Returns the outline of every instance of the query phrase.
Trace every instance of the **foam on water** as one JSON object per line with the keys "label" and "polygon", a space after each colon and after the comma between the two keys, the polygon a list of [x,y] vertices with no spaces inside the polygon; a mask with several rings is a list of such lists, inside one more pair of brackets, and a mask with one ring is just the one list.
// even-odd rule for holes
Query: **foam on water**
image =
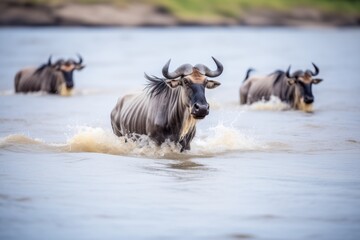
{"label": "foam on water", "polygon": [[[89,88],[85,89],[74,89],[70,92],[66,92],[62,94],[59,94],[60,97],[60,95],[67,96],[83,96],[96,95],[107,94],[112,92],[115,90],[109,89],[94,89]],[[53,95],[55,94],[50,94],[46,92],[42,91],[33,92],[21,93],[14,93],[16,92],[12,89],[7,89],[9,90],[1,90],[0,92],[0,96],[12,96],[17,94],[28,95],[38,96],[49,95]],[[63,89],[62,87],[62,91],[67,91]]]}
{"label": "foam on water", "polygon": [[32,92],[22,93],[24,92],[16,93],[14,90],[10,89],[8,90],[4,90],[0,91],[0,96],[7,96],[20,95],[24,95],[41,96],[49,94],[47,93],[42,91]]}
{"label": "foam on water", "polygon": [[4,90],[0,91],[0,96],[10,96],[15,94],[14,90],[8,89],[10,90]]}
{"label": "foam on water", "polygon": [[63,151],[64,147],[63,145],[59,144],[51,144],[47,143],[40,139],[36,138],[32,138],[28,136],[26,136],[22,134],[13,134],[0,139],[0,149],[8,149],[12,151],[19,152],[35,152],[54,151],[52,152],[59,151]]}
{"label": "foam on water", "polygon": [[261,144],[252,137],[248,135],[241,132],[233,127],[227,127],[222,123],[220,123],[216,126],[208,129],[207,133],[200,132],[199,136],[194,139],[192,143],[192,149],[191,151],[197,154],[216,154],[223,153],[231,151],[243,151],[260,149],[264,149],[266,147],[262,144]]}
{"label": "foam on water", "polygon": [[278,111],[289,110],[290,108],[290,106],[286,103],[282,102],[279,98],[275,96],[271,96],[269,101],[262,100],[254,103],[249,106],[250,109],[253,110],[261,110]]}
{"label": "foam on water", "polygon": [[15,144],[29,145],[34,144],[38,144],[42,143],[41,140],[37,139],[33,139],[24,135],[18,134],[14,134],[0,139],[0,147],[3,148],[8,147],[6,146],[11,146],[12,144],[17,145]]}
{"label": "foam on water", "polygon": [[101,128],[83,127],[79,127],[77,133],[73,136],[68,139],[67,144],[70,152],[93,152],[110,154],[119,155],[151,156],[156,157],[163,157],[172,153],[176,153],[180,151],[180,146],[175,145],[174,143],[168,142],[163,143],[162,146],[157,146],[155,142],[148,137],[144,135],[137,136],[136,139],[124,137],[119,137],[114,135],[112,131]]}
{"label": "foam on water", "polygon": [[123,137],[118,137],[113,134],[111,130],[106,130],[102,128],[86,127],[77,127],[76,133],[68,138],[67,143],[47,143],[39,139],[34,139],[25,135],[15,134],[0,139],[0,148],[5,149],[10,149],[14,151],[32,151],[36,148],[45,151],[76,152],[92,152],[117,155],[143,156],[160,158],[161,157],[167,157],[171,158],[185,156],[211,156],[232,151],[260,150],[266,148],[251,137],[243,133],[232,127],[227,127],[220,123],[217,126],[211,127],[205,131],[200,131],[191,144],[191,150],[180,154],[180,145],[172,142],[168,141],[159,146],[147,136],[144,135],[138,136],[134,139]]}

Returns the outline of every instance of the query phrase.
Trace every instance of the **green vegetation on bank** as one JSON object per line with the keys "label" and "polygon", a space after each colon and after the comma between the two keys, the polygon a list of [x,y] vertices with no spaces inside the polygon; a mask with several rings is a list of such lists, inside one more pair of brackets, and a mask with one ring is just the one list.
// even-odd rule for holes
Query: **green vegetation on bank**
{"label": "green vegetation on bank", "polygon": [[161,5],[180,18],[195,18],[203,16],[206,17],[215,16],[213,17],[219,16],[233,18],[237,18],[244,11],[257,9],[272,10],[282,12],[286,12],[293,8],[311,8],[330,13],[345,14],[352,14],[356,15],[360,14],[360,0],[178,0],[147,0],[150,2],[155,2]]}
{"label": "green vegetation on bank", "polygon": [[200,20],[206,18],[230,18],[237,19],[245,10],[271,10],[281,12],[285,12],[295,8],[312,8],[326,13],[333,14],[351,15],[360,16],[360,0],[15,0],[9,1],[7,2],[15,2],[35,4],[61,4],[66,3],[97,4],[114,4],[120,6],[124,6],[136,3],[143,3],[153,5],[162,9],[183,20]]}

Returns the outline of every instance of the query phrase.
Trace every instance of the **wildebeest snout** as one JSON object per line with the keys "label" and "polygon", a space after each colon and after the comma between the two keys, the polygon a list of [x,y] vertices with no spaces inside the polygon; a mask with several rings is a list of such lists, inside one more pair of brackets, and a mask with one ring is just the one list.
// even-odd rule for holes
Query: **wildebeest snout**
{"label": "wildebeest snout", "polygon": [[209,104],[207,103],[203,104],[195,103],[192,108],[192,110],[191,114],[196,118],[202,119],[203,118],[207,115],[209,114]]}
{"label": "wildebeest snout", "polygon": [[66,86],[68,89],[72,89],[74,86],[75,85],[71,82],[72,83],[66,83]]}
{"label": "wildebeest snout", "polygon": [[314,102],[314,97],[312,96],[306,96],[304,97],[304,101],[306,104],[310,104]]}

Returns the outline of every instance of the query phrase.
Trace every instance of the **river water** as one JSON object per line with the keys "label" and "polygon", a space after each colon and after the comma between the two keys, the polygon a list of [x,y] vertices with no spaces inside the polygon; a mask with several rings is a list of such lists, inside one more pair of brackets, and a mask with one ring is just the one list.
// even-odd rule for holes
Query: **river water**
{"label": "river water", "polygon": [[[360,89],[360,28],[328,29],[259,28],[0,28],[0,239],[295,239],[360,239],[360,101],[358,96]],[[113,135],[110,123],[110,113],[118,98],[124,94],[141,91],[145,85],[144,73],[160,76],[162,66],[171,58],[170,70],[184,63],[202,63],[214,69],[211,55],[220,60],[226,69],[218,79],[223,85],[206,93],[211,108],[209,116],[197,123],[197,134],[188,152],[178,153],[178,148],[170,142],[158,147],[145,137],[138,142],[127,142]],[[311,61],[319,66],[322,83],[313,87],[315,101],[313,114],[290,110],[275,98],[269,103],[257,103],[251,106],[239,106],[239,88],[248,67],[256,68],[258,74],[267,74],[277,69],[286,69],[290,63],[294,69],[311,69]],[[77,52],[82,54],[86,67],[83,71],[75,73],[75,92],[70,98],[43,94],[13,94],[13,79],[16,71],[25,66],[36,66],[47,61],[50,54],[56,59],[60,57],[75,57]]]}

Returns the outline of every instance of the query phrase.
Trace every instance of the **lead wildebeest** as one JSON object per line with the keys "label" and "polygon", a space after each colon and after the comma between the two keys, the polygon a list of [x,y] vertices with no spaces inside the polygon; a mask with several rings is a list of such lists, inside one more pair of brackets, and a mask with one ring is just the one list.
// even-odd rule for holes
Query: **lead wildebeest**
{"label": "lead wildebeest", "polygon": [[208,77],[217,77],[222,73],[223,67],[221,63],[213,57],[213,59],[217,66],[217,69],[213,71],[203,64],[198,64],[194,66],[190,64],[184,64],[179,67],[173,72],[169,72],[170,59],[161,70],[165,78],[151,77],[145,74],[145,76],[149,81],[145,91],[137,95],[127,95],[120,99],[111,113],[111,122],[114,133],[118,136],[130,136],[134,134],[140,134],[147,135],[160,146],[167,139],[181,145],[181,151],[190,149],[190,143],[195,135],[197,120],[205,118],[209,113],[209,105],[206,100],[205,95],[205,88],[212,89],[220,85],[217,81],[208,79]]}
{"label": "lead wildebeest", "polygon": [[282,101],[288,103],[292,108],[301,110],[307,112],[312,112],[312,105],[314,101],[314,97],[312,91],[312,84],[319,84],[323,79],[313,78],[319,74],[319,68],[313,63],[312,63],[315,69],[315,73],[309,70],[304,71],[300,70],[293,72],[295,73],[290,74],[290,65],[286,72],[279,70],[272,73],[266,76],[258,77],[249,77],[252,68],[248,70],[245,78],[240,90],[240,104],[250,104],[262,100],[268,101],[271,96],[276,96]]}
{"label": "lead wildebeest", "polygon": [[51,55],[49,58],[47,63],[43,64],[37,68],[28,68],[20,70],[15,76],[15,92],[25,92],[23,93],[41,91],[53,94],[70,95],[72,90],[74,86],[73,75],[74,70],[80,70],[84,68],[82,57],[78,54],[79,60],[77,61],[70,59],[66,60],[60,59],[54,63],[51,62]]}

